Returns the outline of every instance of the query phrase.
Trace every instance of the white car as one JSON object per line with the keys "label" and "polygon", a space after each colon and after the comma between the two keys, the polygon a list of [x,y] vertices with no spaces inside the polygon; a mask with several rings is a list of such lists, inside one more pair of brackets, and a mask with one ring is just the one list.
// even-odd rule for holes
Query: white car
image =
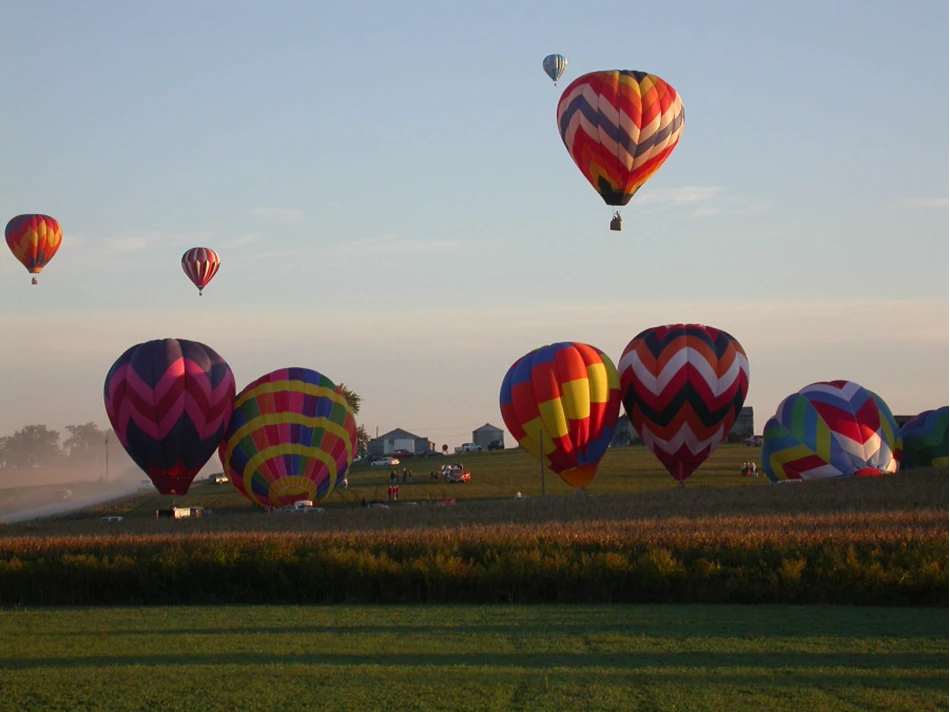
{"label": "white car", "polygon": [[388,467],[397,466],[400,464],[400,460],[396,458],[390,457],[384,457],[375,460],[370,463],[370,467],[376,468],[379,467]]}

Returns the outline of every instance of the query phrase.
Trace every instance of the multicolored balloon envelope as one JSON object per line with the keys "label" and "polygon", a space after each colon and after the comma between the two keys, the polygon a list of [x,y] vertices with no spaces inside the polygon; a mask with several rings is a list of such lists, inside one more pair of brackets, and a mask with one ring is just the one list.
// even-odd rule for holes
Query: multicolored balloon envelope
{"label": "multicolored balloon envelope", "polygon": [[185,252],[181,259],[181,265],[185,275],[198,287],[200,297],[204,288],[208,285],[220,268],[220,259],[217,253],[209,248],[197,247]]}
{"label": "multicolored balloon envelope", "polygon": [[809,481],[852,476],[871,476],[897,472],[901,455],[901,437],[895,421],[886,403],[874,393],[853,382],[837,380],[811,384],[784,399],[764,428],[762,457],[765,474],[774,482],[790,479]]}
{"label": "multicolored balloon envelope", "polygon": [[730,334],[712,327],[695,324],[677,324],[646,329],[631,340],[623,351],[619,364],[623,404],[635,430],[643,442],[657,457],[675,480],[682,483],[699,467],[729,434],[746,398],[750,377],[749,363],[742,347]]}
{"label": "multicolored balloon envelope", "polygon": [[341,390],[325,376],[306,368],[288,368],[274,371],[249,384],[237,397],[232,418],[219,454],[226,473],[239,492],[253,502],[264,507],[280,507],[301,500],[321,501],[327,498],[345,477],[357,450],[357,425],[354,415]]}
{"label": "multicolored balloon envelope", "polygon": [[556,473],[569,485],[576,488],[585,488],[595,477],[598,465],[606,451],[615,428],[620,406],[619,378],[614,363],[596,347],[574,342],[562,342],[539,348],[522,357],[512,365],[504,377],[500,394],[501,414],[508,429],[525,450]]}
{"label": "multicolored balloon envelope", "polygon": [[557,108],[557,124],[563,143],[581,172],[609,206],[625,206],[668,158],[678,143],[683,132],[685,116],[681,98],[671,86],[657,76],[638,71],[614,70],[589,73],[574,80],[563,92]]}
{"label": "multicolored balloon envelope", "polygon": [[545,73],[554,81],[555,87],[558,79],[562,76],[568,65],[566,58],[559,54],[552,54],[545,57],[542,62],[542,66]]}
{"label": "multicolored balloon envelope", "polygon": [[[50,216],[39,214],[24,214],[12,218],[6,225],[5,236],[8,247],[14,255],[32,275],[40,274],[59,249],[62,241],[62,230],[58,222]],[[37,285],[37,280],[34,276],[32,283]]]}
{"label": "multicolored balloon envelope", "polygon": [[950,445],[948,445],[948,405],[938,409],[925,411],[920,413],[902,426],[900,432],[903,442],[903,453],[901,459],[901,469],[908,469],[930,467],[947,467],[950,460]]}
{"label": "multicolored balloon envelope", "polygon": [[215,453],[231,418],[235,396],[235,381],[228,363],[211,348],[198,342],[181,339],[160,339],[130,347],[113,365],[106,376],[104,389],[105,407],[116,436],[134,461],[149,477],[161,494],[183,495],[187,492],[195,475]]}

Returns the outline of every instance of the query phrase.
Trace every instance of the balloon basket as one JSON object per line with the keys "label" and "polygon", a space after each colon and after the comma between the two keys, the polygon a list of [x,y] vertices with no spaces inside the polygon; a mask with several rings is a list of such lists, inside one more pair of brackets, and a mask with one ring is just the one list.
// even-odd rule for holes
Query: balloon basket
{"label": "balloon basket", "polygon": [[615,231],[622,231],[622,220],[619,215],[612,218],[610,222],[610,230]]}
{"label": "balloon basket", "polygon": [[36,277],[33,277],[31,283],[33,285],[37,285],[38,283]]}

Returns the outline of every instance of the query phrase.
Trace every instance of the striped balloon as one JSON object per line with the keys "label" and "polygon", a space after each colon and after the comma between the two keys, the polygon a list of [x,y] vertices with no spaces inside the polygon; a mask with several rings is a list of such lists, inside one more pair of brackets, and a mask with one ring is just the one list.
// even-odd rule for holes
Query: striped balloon
{"label": "striped balloon", "polygon": [[581,172],[609,206],[624,206],[667,159],[679,141],[684,127],[684,111],[682,101],[673,87],[654,75],[637,71],[615,70],[590,73],[575,79],[563,92],[557,108],[557,123],[563,143]]}
{"label": "striped balloon", "polygon": [[596,347],[574,342],[561,342],[539,348],[522,357],[510,367],[503,380],[500,395],[501,415],[508,429],[523,448],[573,487],[584,488],[594,479],[599,463],[606,451],[615,428],[620,406],[619,378],[614,363]]}
{"label": "striped balloon", "polygon": [[113,365],[106,376],[104,388],[105,409],[118,439],[133,460],[149,477],[162,494],[182,495],[187,492],[194,477],[216,451],[230,420],[235,396],[234,377],[226,361],[213,350],[201,343],[180,339],[162,339],[139,344],[126,350]]}
{"label": "striped balloon", "polygon": [[[14,255],[24,266],[30,274],[38,275],[58,251],[62,241],[62,230],[57,220],[49,216],[40,214],[24,214],[12,218],[6,225],[5,236],[8,247]],[[31,284],[37,284],[37,280],[34,276]]]}
{"label": "striped balloon", "polygon": [[903,442],[903,452],[901,460],[901,469],[909,469],[927,467],[947,467],[950,460],[948,456],[948,405],[938,409],[921,412],[902,427],[900,431]]}
{"label": "striped balloon", "polygon": [[188,250],[183,255],[181,261],[182,269],[188,277],[199,289],[199,296],[203,295],[203,288],[210,282],[217,272],[220,266],[220,259],[217,253],[209,248],[197,247]]}
{"label": "striped balloon", "polygon": [[675,480],[682,483],[702,464],[729,434],[746,398],[750,377],[749,364],[742,346],[728,333],[708,326],[693,324],[678,324],[650,328],[635,336],[623,351],[619,364],[623,404],[634,428],[644,443],[657,457]]}
{"label": "striped balloon", "polygon": [[839,380],[812,384],[785,398],[778,407],[775,416],[767,422],[763,435],[763,470],[773,482],[791,479],[810,481],[852,476],[866,476],[897,472],[901,456],[901,436],[890,410],[884,401],[874,393],[853,382]]}
{"label": "striped balloon", "polygon": [[357,450],[357,426],[354,415],[340,388],[320,373],[304,368],[290,368],[272,371],[246,386],[237,397],[230,425],[219,450],[219,455],[230,480],[241,494],[262,507],[280,507],[301,500],[319,502],[327,498],[345,477]]}
{"label": "striped balloon", "polygon": [[545,57],[542,62],[542,66],[545,73],[554,81],[555,87],[558,79],[562,76],[568,65],[566,58],[559,54],[552,54]]}

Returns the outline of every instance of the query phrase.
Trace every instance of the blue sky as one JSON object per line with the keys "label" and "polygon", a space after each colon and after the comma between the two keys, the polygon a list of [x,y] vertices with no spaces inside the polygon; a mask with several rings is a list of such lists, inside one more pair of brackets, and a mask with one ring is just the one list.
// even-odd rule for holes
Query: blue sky
{"label": "blue sky", "polygon": [[[753,370],[749,399],[760,427],[785,395],[815,380],[850,378],[879,393],[897,413],[916,412],[948,401],[948,9],[940,2],[691,2],[620,6],[609,14],[578,2],[442,2],[120,3],[90,2],[13,3],[6,10],[7,37],[0,48],[3,152],[0,199],[4,221],[21,212],[43,212],[60,219],[65,245],[34,286],[12,255],[0,256],[0,435],[35,421],[58,427],[93,420],[105,425],[101,381],[114,359],[135,342],[168,336],[201,339],[232,364],[239,387],[274,368],[306,365],[352,387],[365,398],[360,420],[372,431],[402,427],[448,445],[462,443],[485,421],[501,426],[497,393],[508,365],[535,346],[562,340],[587,341],[617,360],[627,342],[645,327],[694,320],[728,330],[744,345]],[[554,110],[563,87],[583,72],[615,68],[653,71],[682,95],[687,117],[682,140],[666,164],[624,210],[624,232],[608,231],[610,211],[578,172],[557,135]],[[179,268],[180,253],[196,244],[221,253],[222,269],[200,299]],[[541,70],[541,59],[551,51],[565,54],[570,66],[556,88]]]}

